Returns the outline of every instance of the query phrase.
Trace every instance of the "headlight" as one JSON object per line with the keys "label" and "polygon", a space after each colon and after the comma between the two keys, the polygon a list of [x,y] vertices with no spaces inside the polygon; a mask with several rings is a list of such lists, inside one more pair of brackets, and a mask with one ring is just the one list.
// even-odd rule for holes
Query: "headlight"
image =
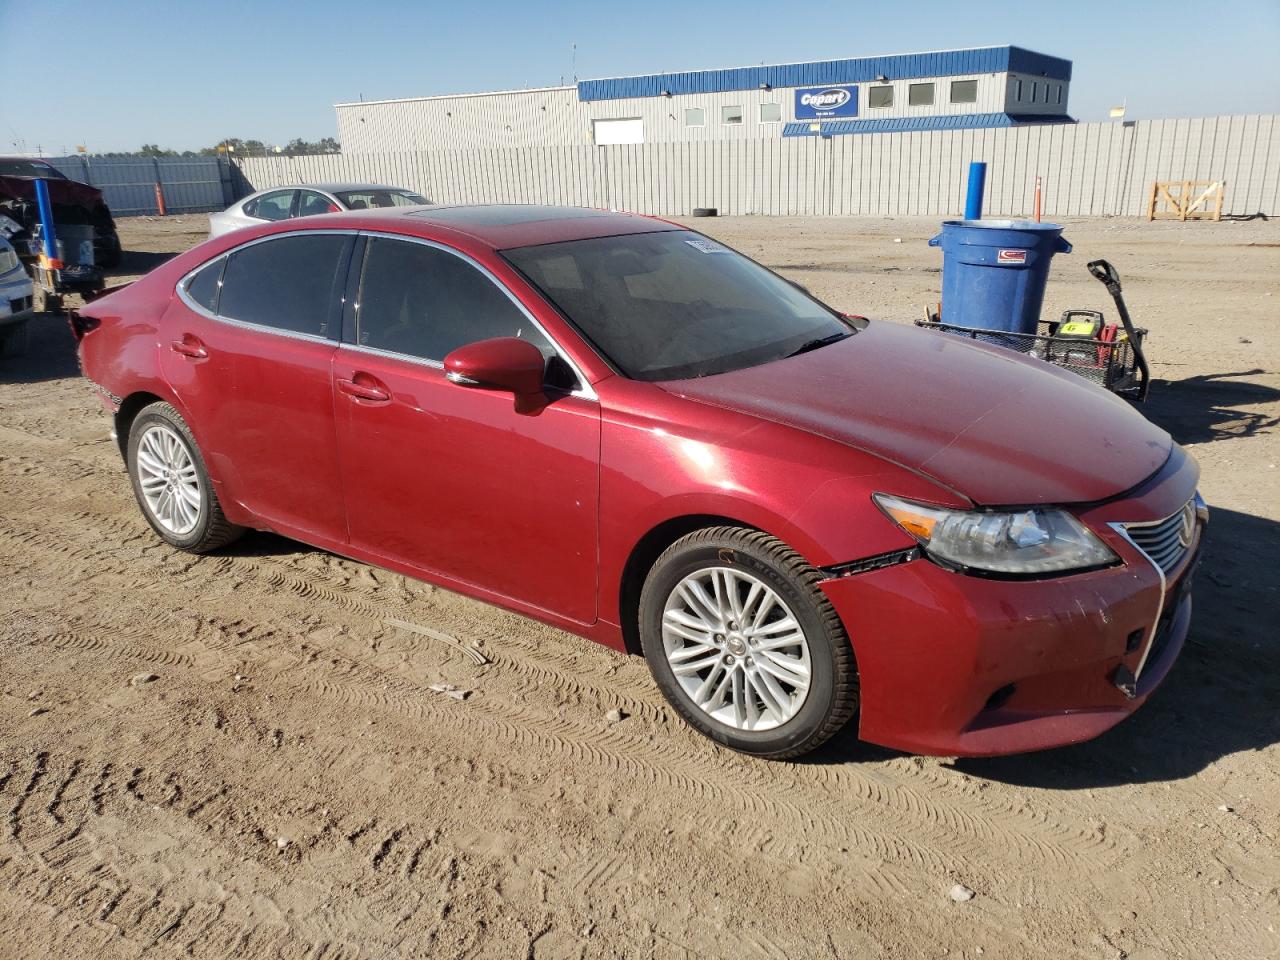
{"label": "headlight", "polygon": [[961,567],[1009,575],[1033,575],[1097,567],[1117,562],[1117,555],[1072,515],[1060,509],[1039,508],[1007,512],[964,511],[931,506],[877,493],[872,497],[882,510],[905,531],[917,539],[932,557]]}

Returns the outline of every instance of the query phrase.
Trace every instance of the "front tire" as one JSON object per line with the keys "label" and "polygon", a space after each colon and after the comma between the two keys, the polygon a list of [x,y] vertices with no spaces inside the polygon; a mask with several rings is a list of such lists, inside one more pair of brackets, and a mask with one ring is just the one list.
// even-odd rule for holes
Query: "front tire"
{"label": "front tire", "polygon": [[176,409],[167,403],[157,402],[146,407],[135,418],[130,428],[127,455],[128,470],[135,495],[144,516],[159,536],[173,547],[192,553],[204,553],[221,547],[240,536],[244,529],[226,521],[205,464],[189,428]]}
{"label": "front tire", "polygon": [[736,751],[774,759],[792,758],[813,750],[838,732],[856,711],[858,703],[857,673],[850,641],[833,607],[817,585],[822,576],[780,540],[758,531],[728,526],[698,530],[677,541],[659,557],[647,577],[640,599],[640,634],[644,654],[660,690],[689,723],[707,736]]}

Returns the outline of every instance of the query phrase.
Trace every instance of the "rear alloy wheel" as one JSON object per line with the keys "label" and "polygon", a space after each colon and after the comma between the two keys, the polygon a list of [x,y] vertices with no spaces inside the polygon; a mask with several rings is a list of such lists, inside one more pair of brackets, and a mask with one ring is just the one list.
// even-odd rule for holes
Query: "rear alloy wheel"
{"label": "rear alloy wheel", "polygon": [[645,655],[663,693],[693,726],[719,742],[739,751],[774,758],[794,757],[817,747],[842,728],[857,707],[857,682],[851,646],[837,615],[817,585],[821,575],[781,542],[760,532],[732,527],[696,531],[671,546],[657,561],[642,591],[640,628]]}
{"label": "rear alloy wheel", "polygon": [[188,427],[174,408],[167,403],[155,403],[143,410],[133,422],[129,435],[128,467],[135,494],[144,515],[153,528],[169,544],[189,552],[202,553],[224,545],[237,537],[243,531],[226,520],[201,457]]}

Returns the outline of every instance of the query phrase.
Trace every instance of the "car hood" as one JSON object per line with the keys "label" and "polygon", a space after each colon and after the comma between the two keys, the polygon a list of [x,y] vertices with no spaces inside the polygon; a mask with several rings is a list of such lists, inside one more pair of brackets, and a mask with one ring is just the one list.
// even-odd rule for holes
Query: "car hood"
{"label": "car hood", "polygon": [[1114,395],[1069,373],[1005,349],[916,328],[875,321],[852,337],[801,355],[734,372],[660,384],[673,394],[791,426],[862,449],[925,475],[982,505],[1066,504],[1101,501],[1132,488],[1160,468],[1171,453],[1172,439]]}

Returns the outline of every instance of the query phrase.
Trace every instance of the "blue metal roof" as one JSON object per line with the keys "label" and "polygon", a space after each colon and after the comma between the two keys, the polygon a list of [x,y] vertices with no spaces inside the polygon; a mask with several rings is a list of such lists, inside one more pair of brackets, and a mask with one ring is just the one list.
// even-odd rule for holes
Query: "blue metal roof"
{"label": "blue metal roof", "polygon": [[1017,115],[1000,112],[995,113],[917,116],[864,120],[822,121],[820,132],[811,131],[811,121],[785,123],[782,133],[783,137],[882,133],[1020,126],[1034,124],[1075,123],[1074,118],[1058,115]]}
{"label": "blue metal roof", "polygon": [[1072,62],[1012,46],[1004,46],[925,53],[660,74],[579,81],[577,87],[579,101],[605,100],[659,96],[665,91],[673,95],[722,92],[759,88],[763,83],[773,87],[798,87],[873,81],[880,75],[895,79],[994,73],[1013,71],[1045,76],[1054,80],[1070,81]]}

